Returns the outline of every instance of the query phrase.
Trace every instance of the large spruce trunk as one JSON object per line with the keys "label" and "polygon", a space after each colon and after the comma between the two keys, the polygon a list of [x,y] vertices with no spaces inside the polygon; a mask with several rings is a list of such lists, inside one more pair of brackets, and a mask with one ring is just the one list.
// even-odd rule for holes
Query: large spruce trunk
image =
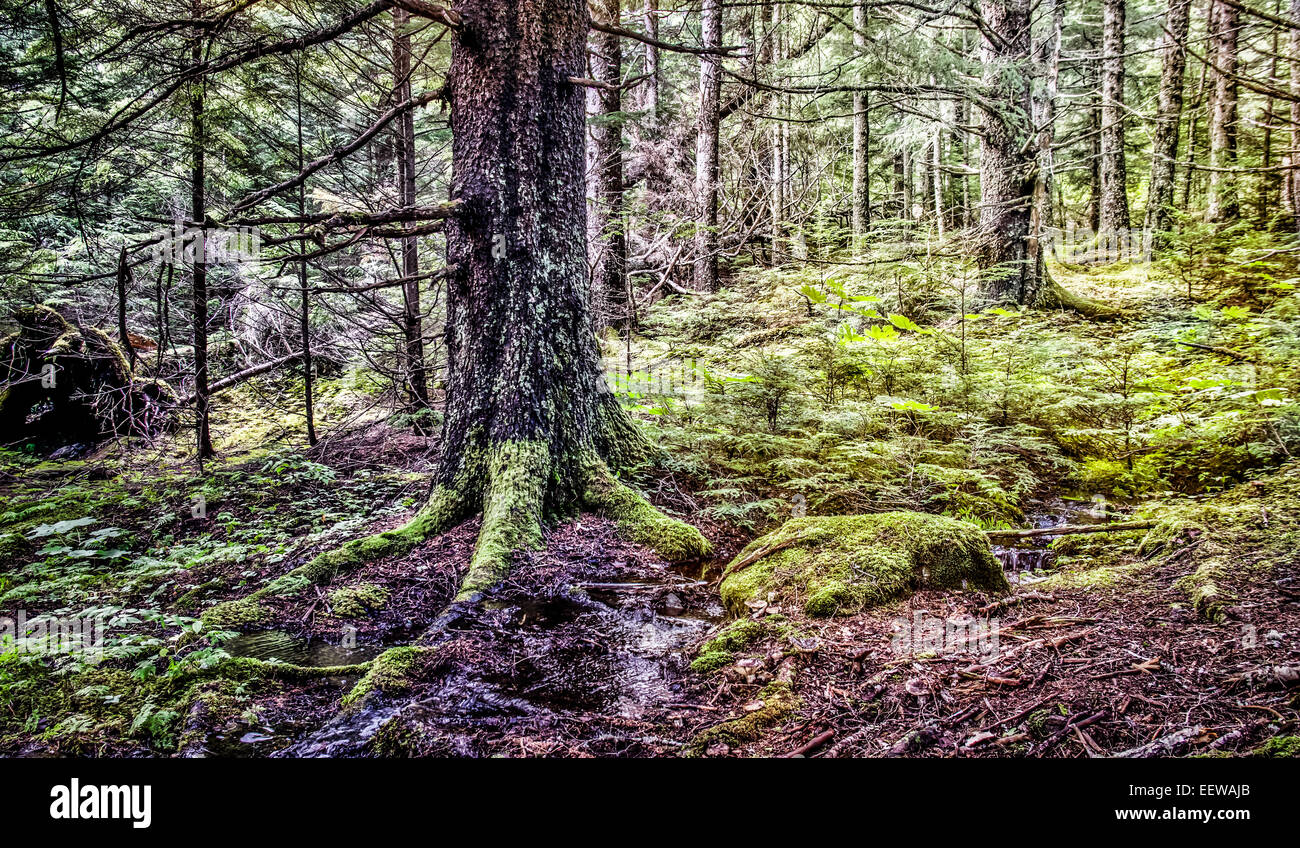
{"label": "large spruce trunk", "polygon": [[1042,198],[1045,175],[1038,162],[1040,140],[1033,121],[1031,41],[1031,0],[983,0],[980,7],[983,20],[981,50],[983,74],[980,181],[981,193],[976,261],[979,268],[979,298],[986,303],[1008,302],[1031,307],[1072,309],[1093,317],[1115,314],[1112,308],[1068,292],[1052,280],[1045,269],[1043,235],[1036,199]]}
{"label": "large spruce trunk", "polygon": [[479,511],[484,515],[477,546],[457,600],[471,601],[507,574],[514,551],[542,544],[542,522],[586,507],[615,518],[624,537],[649,545],[670,561],[702,557],[710,547],[696,529],[661,514],[609,471],[648,457],[652,449],[607,387],[601,370],[590,312],[586,246],[584,88],[571,79],[583,76],[589,17],[585,0],[459,0],[449,79],[453,161],[452,198],[459,208],[446,227],[448,267],[446,341],[449,361],[441,458],[427,503],[407,525],[327,552],[304,567],[306,577],[319,581],[362,561],[401,552]]}
{"label": "large spruce trunk", "polygon": [[986,99],[998,108],[985,107],[981,135],[980,179],[981,195],[977,257],[980,270],[980,294],[987,301],[1036,305],[1043,283],[1042,257],[1031,231],[1036,163],[1036,146],[1031,142],[1032,110],[1029,71],[1030,47],[1030,13],[1028,0],[983,0],[981,10],[987,29],[982,37],[981,51]]}

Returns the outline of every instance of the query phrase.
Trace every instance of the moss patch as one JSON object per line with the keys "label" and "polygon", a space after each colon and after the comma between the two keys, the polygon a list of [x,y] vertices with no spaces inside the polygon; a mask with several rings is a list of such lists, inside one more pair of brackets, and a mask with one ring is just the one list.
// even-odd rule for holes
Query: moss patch
{"label": "moss patch", "polygon": [[433,664],[437,649],[419,646],[402,646],[389,649],[374,659],[366,673],[342,700],[341,705],[345,710],[354,709],[376,694],[390,694],[407,690],[419,675]]}
{"label": "moss patch", "polygon": [[649,503],[644,497],[619,481],[600,463],[593,463],[589,469],[585,497],[586,506],[607,516],[617,523],[619,535],[623,538],[650,548],[668,562],[680,562],[706,558],[711,554],[711,545],[695,527],[666,515]]}
{"label": "moss patch", "polygon": [[740,717],[722,723],[702,732],[693,740],[690,751],[695,754],[702,754],[714,745],[725,744],[733,747],[759,739],[762,731],[783,721],[799,708],[799,700],[788,682],[777,680],[764,687],[755,700],[762,705]]}
{"label": "moss patch", "polygon": [[734,613],[745,609],[745,601],[766,600],[771,593],[784,604],[799,603],[809,615],[824,616],[854,612],[884,603],[924,587],[966,589],[1006,592],[1011,589],[983,534],[976,526],[949,518],[913,512],[895,512],[869,515],[793,518],[775,532],[754,541],[735,559],[721,585],[722,600]]}
{"label": "moss patch", "polygon": [[330,592],[328,596],[330,607],[335,615],[344,618],[359,618],[383,608],[391,594],[388,589],[372,584],[363,584],[353,587],[341,587]]}

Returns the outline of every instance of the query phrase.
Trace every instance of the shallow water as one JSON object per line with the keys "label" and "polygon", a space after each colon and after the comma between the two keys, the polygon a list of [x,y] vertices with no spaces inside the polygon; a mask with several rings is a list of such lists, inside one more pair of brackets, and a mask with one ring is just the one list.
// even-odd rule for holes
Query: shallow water
{"label": "shallow water", "polygon": [[366,662],[382,653],[388,646],[381,643],[361,643],[350,646],[329,643],[322,640],[311,640],[282,631],[269,630],[242,634],[229,642],[223,647],[234,657],[245,657],[267,661],[276,661],[310,667],[321,667],[351,665]]}
{"label": "shallow water", "polygon": [[[1066,497],[1047,504],[1029,515],[1029,528],[1041,529],[1070,525],[1103,524],[1125,516],[1108,510],[1106,503],[1095,498]],[[1041,536],[1028,539],[1018,540],[1011,544],[995,544],[991,546],[994,554],[1012,582],[1022,582],[1034,572],[1051,570],[1056,553],[1050,549],[1050,544],[1057,536]]]}
{"label": "shallow water", "polygon": [[476,732],[504,727],[521,720],[580,719],[585,715],[632,718],[681,700],[682,680],[693,646],[725,613],[713,599],[701,609],[689,600],[704,594],[687,590],[701,585],[671,572],[632,579],[572,584],[553,595],[540,598],[492,598],[481,603],[470,616],[455,623],[455,637],[468,638],[494,656],[485,669],[470,663],[452,670],[434,688],[405,703],[368,707],[353,715],[342,715],[275,756],[308,757],[359,755],[383,723],[397,716],[437,737],[448,754],[473,755]]}

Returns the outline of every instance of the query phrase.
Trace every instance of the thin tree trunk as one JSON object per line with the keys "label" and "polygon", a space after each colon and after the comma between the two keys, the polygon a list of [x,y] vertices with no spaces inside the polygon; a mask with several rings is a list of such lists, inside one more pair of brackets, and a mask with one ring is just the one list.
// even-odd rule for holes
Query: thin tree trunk
{"label": "thin tree trunk", "polygon": [[[661,78],[659,49],[651,43],[642,45],[643,53],[645,80],[642,88],[643,96],[641,107],[646,113],[645,121],[649,124],[652,132],[657,131],[659,119]],[[645,0],[643,18],[646,34],[652,39],[658,39],[659,25],[657,0]]]}
{"label": "thin tree trunk", "polygon": [[[314,378],[310,331],[310,311],[311,305],[307,261],[304,257],[298,264],[298,275],[300,292],[299,323],[301,357],[304,379],[304,410],[308,444],[314,447],[317,443],[314,415]],[[302,68],[300,62],[295,68],[296,134],[297,168],[301,174],[305,164],[303,130],[302,97]],[[300,216],[306,216],[306,179],[298,185],[298,211]],[[305,226],[300,224],[298,232],[303,233]]]}
{"label": "thin tree trunk", "polygon": [[1213,89],[1210,126],[1210,151],[1209,200],[1207,210],[1207,221],[1224,223],[1236,220],[1239,213],[1237,175],[1231,172],[1237,165],[1237,81],[1239,10],[1219,0],[1214,0],[1211,16],[1211,60],[1214,66],[1210,72],[1214,85]]}
{"label": "thin tree trunk", "polygon": [[1100,231],[1108,233],[1123,233],[1131,227],[1127,196],[1126,176],[1124,89],[1125,70],[1124,65],[1126,0],[1103,0],[1101,169]]}
{"label": "thin tree trunk", "polygon": [[127,356],[130,370],[134,373],[137,357],[136,352],[129,337],[127,322],[128,287],[132,280],[132,273],[127,260],[126,249],[124,245],[120,251],[116,278],[117,294],[117,315],[118,331],[121,345]]}
{"label": "thin tree trunk", "polygon": [[[853,92],[853,163],[851,213],[851,224],[855,250],[864,250],[866,233],[870,224],[868,174],[869,150],[868,95],[865,91],[860,90]],[[855,51],[860,59],[866,46],[866,31],[868,24],[868,12],[865,0],[856,0],[853,11],[854,42]]]}
{"label": "thin tree trunk", "polygon": [[1294,230],[1300,233],[1300,0],[1291,0],[1289,9],[1290,17],[1294,25],[1289,35],[1290,77],[1289,86],[1292,97],[1289,114],[1291,131],[1288,158],[1290,169],[1286,173],[1286,178],[1289,182],[1291,209]]}
{"label": "thin tree trunk", "polygon": [[[784,223],[786,180],[786,163],[784,157],[785,146],[783,142],[785,127],[780,107],[784,100],[777,94],[771,97],[771,109],[776,119],[771,128],[771,188],[769,205],[771,250],[774,265],[782,264],[785,256]],[[779,63],[783,57],[783,46],[782,33],[784,22],[783,6],[779,2],[773,4],[771,40],[773,65]]]}
{"label": "thin tree trunk", "polygon": [[[430,408],[424,357],[423,326],[420,298],[418,240],[416,236],[408,236],[401,239],[402,277],[403,315],[404,355],[409,408],[417,413]],[[415,207],[416,197],[414,110],[407,110],[397,120],[397,148],[399,204],[405,208]],[[394,8],[393,13],[395,102],[410,100],[412,61],[409,11]],[[416,431],[423,435],[428,434],[429,426],[423,416],[416,416]]]}
{"label": "thin tree trunk", "polygon": [[[592,280],[592,294],[597,330],[620,325],[626,333],[630,328],[630,314],[628,305],[622,125],[622,88],[621,40],[617,35],[593,31],[590,60],[594,78],[609,87],[596,89],[590,95],[596,102],[597,116],[591,128],[593,168],[595,177],[593,219],[591,223],[595,252]],[[601,0],[600,11],[603,19],[617,23],[620,17],[620,0]]]}
{"label": "thin tree trunk", "polygon": [[[718,54],[701,55],[700,68],[699,116],[696,152],[696,192],[699,209],[695,244],[694,283],[698,291],[716,291],[719,285],[718,268],[719,145],[721,66]],[[716,49],[722,45],[722,0],[704,0],[701,21],[703,47]]]}
{"label": "thin tree trunk", "polygon": [[1038,165],[1039,175],[1034,205],[1037,217],[1037,231],[1053,226],[1054,146],[1060,71],[1060,54],[1064,20],[1064,0],[1051,0],[1051,27],[1040,48],[1040,53],[1045,77],[1035,114],[1035,123],[1039,129],[1038,144]]}
{"label": "thin tree trunk", "polygon": [[1170,0],[1164,24],[1167,31],[1162,38],[1161,58],[1162,66],[1152,147],[1152,163],[1146,205],[1144,225],[1148,243],[1157,246],[1171,229],[1171,213],[1174,197],[1174,180],[1182,115],[1186,50],[1185,44],[1189,30],[1191,0]]}
{"label": "thin tree trunk", "polygon": [[[214,454],[209,425],[208,321],[207,299],[206,248],[203,226],[206,217],[205,196],[204,80],[200,78],[190,84],[191,204],[191,219],[200,228],[192,264],[192,300],[195,373],[196,446],[199,461]],[[196,65],[201,63],[203,56],[201,33],[196,32],[191,50],[191,62]],[[202,3],[196,1],[192,7],[195,20],[201,20],[203,15]]]}

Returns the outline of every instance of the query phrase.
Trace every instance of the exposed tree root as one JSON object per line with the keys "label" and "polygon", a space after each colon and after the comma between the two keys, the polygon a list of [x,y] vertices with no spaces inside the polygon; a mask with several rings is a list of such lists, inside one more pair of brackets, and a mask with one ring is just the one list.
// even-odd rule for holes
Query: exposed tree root
{"label": "exposed tree root", "polygon": [[1121,314],[1119,309],[1072,292],[1063,287],[1050,276],[1045,274],[1046,278],[1045,283],[1039,295],[1037,306],[1041,308],[1055,308],[1075,311],[1088,318],[1112,318]]}
{"label": "exposed tree root", "polygon": [[[647,546],[672,563],[708,557],[712,547],[695,527],[666,515],[617,478],[593,451],[581,463],[583,484],[574,502],[548,504],[548,489],[555,475],[555,460],[544,442],[506,442],[491,449],[478,470],[488,478],[481,502],[483,519],[470,567],[454,600],[458,604],[471,603],[508,575],[515,552],[542,547],[542,526],[549,513],[559,514],[583,507],[614,519],[623,538]],[[319,555],[241,599],[218,604],[202,614],[206,626],[226,628],[253,625],[265,616],[260,600],[269,596],[294,594],[313,584],[327,583],[340,574],[380,558],[402,555],[466,518],[476,499],[464,474],[453,487],[436,487],[425,506],[404,526],[354,541]]]}

